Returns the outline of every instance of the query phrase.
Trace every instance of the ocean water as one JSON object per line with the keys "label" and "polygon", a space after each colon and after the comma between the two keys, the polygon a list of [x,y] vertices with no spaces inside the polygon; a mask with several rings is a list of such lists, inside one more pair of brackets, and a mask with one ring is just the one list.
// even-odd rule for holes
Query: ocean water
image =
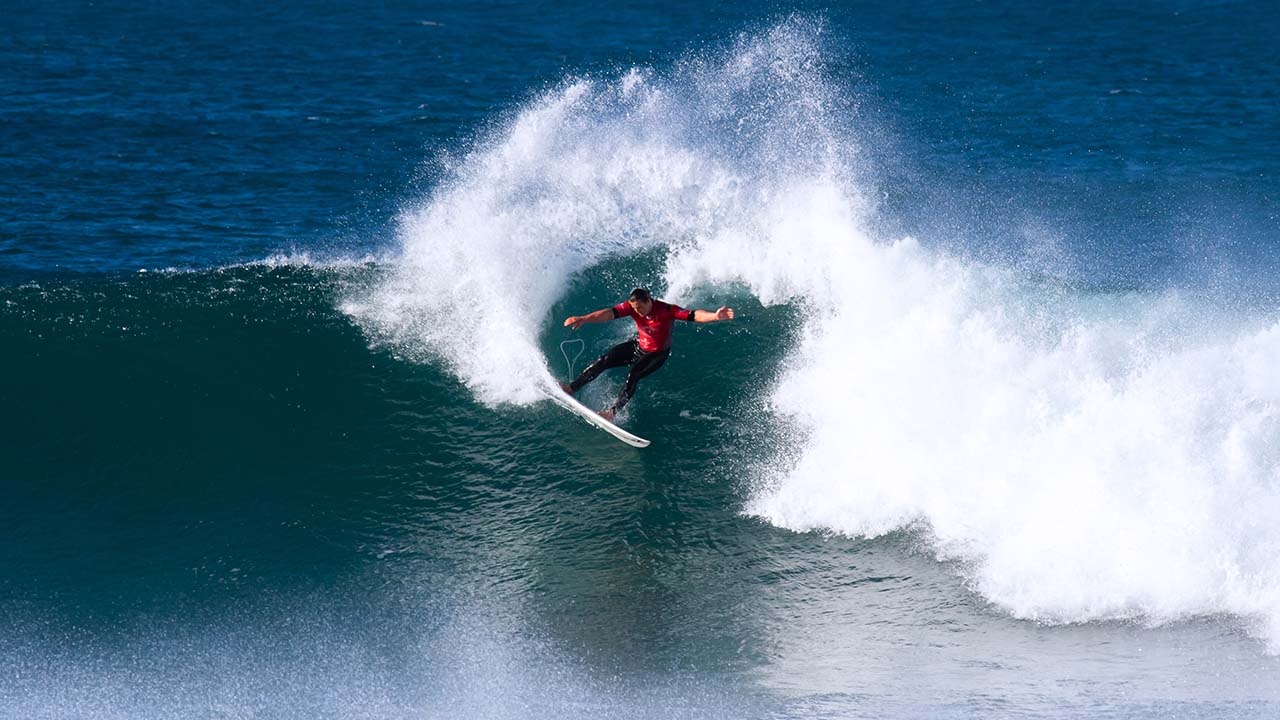
{"label": "ocean water", "polygon": [[[1051,10],[1016,3],[444,4],[303,2],[279,8],[192,4],[11,4],[0,43],[0,718],[1273,718],[1280,712],[1280,143],[1280,15],[1265,3],[1079,3]],[[540,388],[571,373],[560,343],[584,339],[582,363],[633,331],[622,322],[565,331],[562,318],[615,303],[638,284],[685,306],[736,308],[735,322],[677,327],[672,359],[643,383],[620,423],[654,443],[632,450],[545,401]],[[583,392],[590,404],[606,405],[622,381],[614,373]]]}

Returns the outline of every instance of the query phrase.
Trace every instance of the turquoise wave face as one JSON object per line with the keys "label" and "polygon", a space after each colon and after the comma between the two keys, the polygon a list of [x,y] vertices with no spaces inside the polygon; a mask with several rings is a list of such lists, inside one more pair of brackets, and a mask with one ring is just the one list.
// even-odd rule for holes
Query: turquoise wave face
{"label": "turquoise wave face", "polygon": [[[761,447],[759,431],[725,420],[759,374],[758,360],[725,364],[706,350],[716,346],[751,359],[751,338],[682,333],[678,353],[639,395],[630,420],[654,429],[655,445],[641,456],[551,405],[497,411],[477,404],[451,375],[374,350],[334,303],[382,268],[243,267],[211,272],[140,275],[4,289],[0,327],[11,343],[0,370],[25,381],[4,387],[3,464],[10,479],[2,519],[18,539],[0,567],[10,620],[0,650],[24,676],[5,690],[41,712],[82,711],[96,692],[123,677],[169,687],[114,705],[147,717],[219,702],[239,706],[265,694],[302,714],[445,707],[465,717],[490,714],[493,687],[548,715],[570,695],[593,713],[626,714],[639,702],[657,713],[693,705],[716,711],[773,704],[737,693],[734,682],[765,650],[751,647],[760,628],[731,626],[741,598],[728,579],[770,573],[774,560],[731,548],[738,533],[770,538],[770,530],[737,514],[744,481],[723,453],[727,443]],[[668,675],[686,654],[677,639],[692,631],[712,654],[732,647],[705,675]],[[288,667],[312,677],[289,689],[255,681]],[[371,654],[405,659],[387,675],[356,660]],[[655,679],[620,683],[593,678],[608,670]],[[483,676],[497,683],[480,693],[467,687]],[[84,640],[72,646],[52,639],[81,633]],[[594,300],[587,292],[566,297],[567,305]],[[649,644],[653,652],[636,655],[634,643]],[[147,658],[130,668],[128,653]]]}
{"label": "turquoise wave face", "polygon": [[[471,516],[514,493],[538,498],[531,507],[509,508],[518,518],[540,515],[565,497],[617,495],[603,528],[581,520],[581,541],[605,553],[633,520],[629,495],[640,484],[647,494],[667,492],[646,482],[715,465],[729,437],[756,449],[735,455],[734,464],[765,455],[764,434],[728,423],[729,414],[759,413],[746,399],[786,348],[765,339],[785,336],[787,309],[757,310],[756,334],[703,333],[683,328],[669,366],[643,385],[629,419],[659,438],[644,460],[561,410],[547,405],[497,410],[478,405],[454,377],[429,364],[414,364],[368,346],[366,338],[334,307],[341,295],[383,271],[375,266],[331,268],[249,266],[209,272],[131,275],[63,283],[49,290],[35,284],[0,290],[0,334],[9,339],[0,372],[19,381],[4,388],[2,461],[12,479],[4,516],[26,539],[7,556],[4,571],[14,597],[69,596],[90,617],[232,598],[264,583],[280,593],[346,574],[399,551],[401,541],[422,546],[409,554],[430,573],[463,573],[472,549],[448,516]],[[694,481],[697,514],[710,513],[732,523],[745,465],[709,484]],[[494,518],[462,533],[485,544],[519,542],[521,520]],[[418,516],[428,537],[397,540],[400,512]],[[511,577],[474,577],[482,583],[539,582],[515,567]],[[590,291],[567,296],[565,306],[593,301]],[[601,378],[600,392],[617,391],[619,377]],[[542,314],[549,331],[558,307]],[[594,346],[608,331],[586,336]]]}

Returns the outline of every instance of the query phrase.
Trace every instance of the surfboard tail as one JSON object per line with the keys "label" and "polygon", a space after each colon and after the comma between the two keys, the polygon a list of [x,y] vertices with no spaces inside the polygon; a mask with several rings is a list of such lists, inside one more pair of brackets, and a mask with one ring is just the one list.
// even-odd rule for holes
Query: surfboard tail
{"label": "surfboard tail", "polygon": [[552,381],[546,388],[547,395],[557,404],[572,412],[592,425],[608,433],[623,442],[634,447],[643,448],[651,445],[650,441],[628,432],[602,417],[596,412],[587,407],[560,388],[558,383]]}

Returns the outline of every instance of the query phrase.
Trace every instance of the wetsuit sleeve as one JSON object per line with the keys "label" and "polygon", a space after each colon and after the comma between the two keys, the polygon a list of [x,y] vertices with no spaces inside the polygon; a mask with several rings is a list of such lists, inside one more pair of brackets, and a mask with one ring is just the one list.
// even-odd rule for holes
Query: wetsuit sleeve
{"label": "wetsuit sleeve", "polygon": [[697,311],[693,309],[686,309],[673,305],[672,310],[673,318],[679,320],[694,321],[694,313]]}
{"label": "wetsuit sleeve", "polygon": [[622,317],[628,317],[634,314],[633,308],[626,302],[616,305],[612,308],[615,319]]}

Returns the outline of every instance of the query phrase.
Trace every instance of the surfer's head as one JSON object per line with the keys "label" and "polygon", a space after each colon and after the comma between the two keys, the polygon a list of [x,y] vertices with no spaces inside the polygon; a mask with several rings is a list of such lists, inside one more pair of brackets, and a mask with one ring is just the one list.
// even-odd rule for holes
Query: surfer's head
{"label": "surfer's head", "polygon": [[647,289],[643,288],[634,288],[627,301],[635,311],[643,316],[647,316],[652,309],[653,304],[651,295]]}

